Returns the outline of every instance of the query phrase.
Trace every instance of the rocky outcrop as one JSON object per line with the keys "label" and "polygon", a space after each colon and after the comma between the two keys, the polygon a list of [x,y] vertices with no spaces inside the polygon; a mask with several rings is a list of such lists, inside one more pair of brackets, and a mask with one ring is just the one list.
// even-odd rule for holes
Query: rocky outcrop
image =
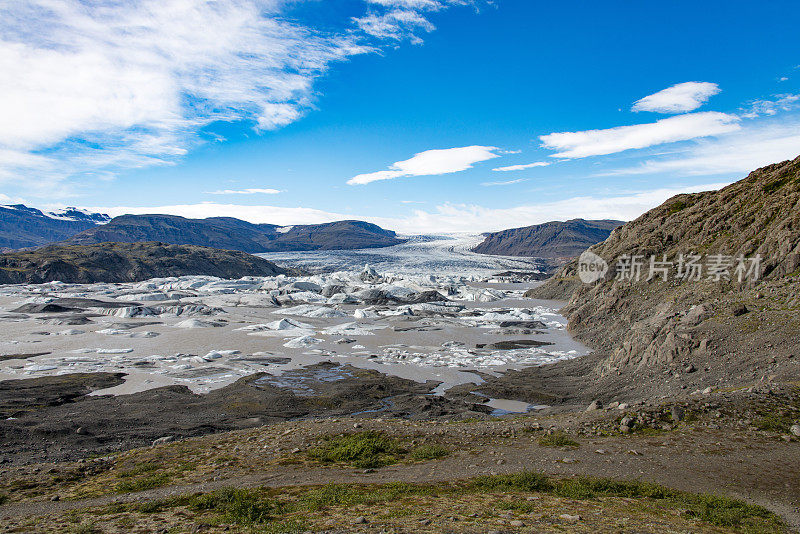
{"label": "rocky outcrop", "polygon": [[274,276],[288,272],[266,260],[242,252],[222,250],[205,247],[166,244],[155,242],[137,243],[107,243],[86,246],[53,245],[32,251],[11,253],[0,256],[0,284],[62,282],[71,283],[120,282],[139,281],[157,277],[168,277],[190,275],[204,275],[235,279],[245,276]]}
{"label": "rocky outcrop", "polygon": [[533,257],[554,259],[575,257],[588,247],[606,239],[614,228],[621,226],[625,222],[610,220],[592,220],[574,219],[563,222],[558,221],[486,234],[485,240],[472,250],[477,253],[497,255]]}
{"label": "rocky outcrop", "polygon": [[71,244],[85,245],[106,242],[121,242],[158,241],[166,243],[203,246],[254,253],[285,251],[324,250],[344,250],[392,246],[403,242],[393,232],[363,221],[340,221],[332,223],[283,227],[270,224],[255,224],[229,217],[212,217],[204,219],[190,219],[169,215],[124,215],[113,219],[107,224],[82,232],[66,241]]}
{"label": "rocky outcrop", "polygon": [[[592,375],[609,380],[627,374],[657,390],[678,375],[683,387],[737,385],[775,378],[800,348],[800,319],[797,315],[800,259],[800,158],[759,169],[742,180],[718,191],[677,196],[613,232],[607,240],[589,249],[610,264],[607,274],[593,283],[582,283],[578,277],[579,260],[568,263],[541,287],[528,292],[526,296],[569,300],[562,312],[569,320],[568,329],[579,339],[594,348]],[[681,254],[686,261],[692,253],[701,257],[702,273],[698,280],[680,278]],[[631,257],[638,257],[643,264],[640,280],[619,279],[620,273],[630,274]],[[666,281],[660,271],[648,281],[651,257],[669,270]],[[743,270],[738,272],[740,257],[748,270],[756,257],[762,258],[758,277]],[[717,258],[727,266],[727,273],[718,277],[709,270]],[[617,380],[615,388],[632,387]]]}
{"label": "rocky outcrop", "polygon": [[80,232],[106,222],[110,219],[107,215],[87,212],[76,208],[68,208],[55,212],[46,213],[36,209],[19,204],[17,205],[0,206],[0,249],[16,249],[41,246],[66,239]]}

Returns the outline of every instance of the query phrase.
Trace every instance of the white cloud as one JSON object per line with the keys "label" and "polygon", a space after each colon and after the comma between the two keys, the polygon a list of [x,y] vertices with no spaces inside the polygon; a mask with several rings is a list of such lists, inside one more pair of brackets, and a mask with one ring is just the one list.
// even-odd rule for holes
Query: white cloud
{"label": "white cloud", "polygon": [[636,175],[666,173],[672,175],[695,176],[726,174],[744,174],[763,166],[797,157],[800,153],[800,121],[788,122],[774,120],[770,122],[750,125],[740,131],[715,139],[702,141],[693,146],[664,158],[656,158],[648,159],[638,165],[609,172],[603,175]]}
{"label": "white cloud", "polygon": [[283,192],[280,190],[268,188],[267,189],[251,188],[247,189],[239,190],[229,190],[231,189],[212,191],[206,192],[206,194],[223,195],[229,195],[238,194],[242,195],[263,194],[278,194]]}
{"label": "white cloud", "polygon": [[579,158],[616,153],[631,149],[639,149],[662,144],[688,140],[701,137],[720,135],[741,129],[738,116],[716,112],[701,112],[662,119],[652,123],[623,126],[608,129],[573,132],[564,132],[548,134],[540,137],[543,147],[558,151],[550,157],[569,158]]}
{"label": "white cloud", "polygon": [[580,196],[553,202],[530,204],[498,209],[476,205],[454,204],[447,203],[437,206],[434,211],[414,210],[409,217],[377,217],[338,213],[306,208],[290,208],[270,206],[251,206],[211,203],[141,207],[93,207],[87,209],[115,216],[129,213],[136,214],[158,213],[178,215],[191,218],[202,218],[214,216],[236,217],[254,223],[269,223],[281,225],[315,224],[353,218],[371,222],[400,233],[411,234],[458,232],[480,233],[536,224],[554,220],[565,220],[573,218],[631,220],[677,194],[719,189],[729,183],[705,184],[687,187],[665,188],[614,196]]}
{"label": "white cloud", "polygon": [[418,44],[419,40],[414,31],[418,29],[429,33],[436,28],[423,16],[416,11],[408,9],[397,9],[383,14],[371,14],[358,18],[354,18],[354,22],[368,35],[379,38],[399,40],[408,37]]}
{"label": "white cloud", "polygon": [[566,220],[574,218],[599,219],[632,220],[646,211],[659,205],[669,198],[677,194],[720,189],[729,183],[712,183],[688,187],[666,188],[608,197],[594,196],[575,197],[554,202],[525,205],[508,208],[489,208],[476,205],[454,204],[444,204],[437,207],[435,212],[416,211],[410,218],[395,221],[392,229],[405,233],[466,232],[487,232],[544,223],[555,220]]}
{"label": "white cloud", "polygon": [[746,118],[753,118],[764,115],[769,116],[775,115],[782,111],[790,111],[800,106],[800,94],[781,94],[775,96],[774,100],[755,100],[751,102],[744,108],[742,116]]}
{"label": "white cloud", "polygon": [[511,185],[523,182],[528,181],[527,179],[516,179],[514,180],[502,181],[484,182],[479,185],[483,186],[500,186]]}
{"label": "white cloud", "polygon": [[0,204],[6,205],[13,204],[17,204],[22,203],[22,199],[14,197],[11,197],[5,194],[1,193],[0,194]]}
{"label": "white cloud", "polygon": [[418,9],[425,9],[436,10],[443,7],[442,3],[436,0],[366,0],[370,3],[387,7],[395,8]]}
{"label": "white cloud", "polygon": [[526,169],[547,166],[551,164],[551,162],[533,162],[535,163],[516,165],[508,166],[491,169],[494,171],[499,172],[504,172],[524,170]]}
{"label": "white cloud", "polygon": [[[376,50],[382,43],[374,37],[388,38],[394,45],[394,36],[343,20],[340,32],[318,31],[283,16],[284,0],[218,0],[211,2],[188,0],[95,0],[90,5],[82,0],[16,0],[3,6],[0,22],[0,118],[0,180],[15,180],[33,174],[43,183],[53,184],[67,175],[171,163],[202,141],[197,132],[213,121],[252,121],[259,130],[275,129],[300,119],[314,102],[313,80],[325,73],[333,63]],[[365,10],[388,9],[387,18],[396,32],[434,29],[419,12],[442,9],[458,2],[425,0],[368,1],[362,4]]]}
{"label": "white cloud", "polygon": [[663,113],[681,113],[695,110],[707,102],[709,98],[721,92],[717,83],[703,82],[686,82],[677,84],[636,101],[632,107],[632,111],[647,111]]}
{"label": "white cloud", "polygon": [[391,165],[389,170],[379,171],[371,173],[358,175],[347,181],[348,185],[362,185],[376,181],[393,179],[401,177],[435,175],[440,175],[463,171],[470,168],[476,163],[499,157],[495,152],[500,150],[496,147],[475,145],[464,147],[445,149],[439,149],[424,151],[407,160],[397,162]]}

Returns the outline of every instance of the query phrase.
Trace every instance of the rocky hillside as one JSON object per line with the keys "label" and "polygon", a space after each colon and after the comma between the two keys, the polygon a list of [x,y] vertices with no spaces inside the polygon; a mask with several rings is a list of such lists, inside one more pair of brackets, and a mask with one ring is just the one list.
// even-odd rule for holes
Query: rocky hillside
{"label": "rocky hillside", "polygon": [[15,249],[39,246],[66,239],[78,233],[110,220],[107,215],[87,212],[74,208],[68,208],[55,212],[46,213],[36,209],[19,204],[17,205],[0,206],[0,249]]}
{"label": "rocky hillside", "polygon": [[621,226],[625,222],[610,220],[592,220],[574,219],[563,222],[558,221],[486,234],[485,240],[472,250],[477,253],[510,256],[538,257],[550,259],[573,258],[590,246],[605,240],[614,228]]}
{"label": "rocky hillside", "polygon": [[146,280],[152,278],[191,275],[206,275],[234,279],[246,276],[273,276],[287,272],[269,261],[242,252],[222,250],[205,247],[166,244],[155,242],[129,243],[104,243],[100,245],[53,245],[26,252],[17,252],[0,255],[0,284],[27,283],[44,283],[55,281],[71,283],[126,282]]}
{"label": "rocky hillside", "polygon": [[234,218],[214,217],[203,219],[190,219],[169,215],[124,215],[113,219],[107,224],[89,229],[69,239],[70,244],[85,245],[106,242],[123,242],[158,241],[168,243],[204,246],[255,253],[294,250],[329,250],[385,247],[401,243],[395,233],[363,221],[341,221],[332,223],[283,227],[269,224],[254,224]]}
{"label": "rocky hillside", "polygon": [[[568,319],[571,333],[598,351],[583,362],[569,362],[560,368],[564,383],[582,383],[597,396],[623,396],[623,392],[640,395],[646,392],[675,393],[671,390],[750,386],[800,374],[800,313],[800,158],[758,169],[742,180],[717,191],[677,196],[620,228],[604,242],[589,249],[610,264],[607,275],[592,284],[582,284],[577,275],[578,261],[570,262],[543,286],[529,292],[528,297],[559,298],[570,301],[562,312]],[[692,252],[701,257],[702,274],[699,280],[678,278],[681,253],[685,260]],[[626,256],[643,256],[641,280],[615,280],[620,268],[628,273]],[[759,279],[744,271],[739,282],[737,256],[753,259],[758,254],[762,259]],[[650,257],[654,256],[670,269],[667,282],[660,273],[648,282]],[[726,267],[728,272],[716,277],[714,265]],[[568,375],[584,375],[583,380],[567,381]],[[753,262],[744,262],[748,270]]]}

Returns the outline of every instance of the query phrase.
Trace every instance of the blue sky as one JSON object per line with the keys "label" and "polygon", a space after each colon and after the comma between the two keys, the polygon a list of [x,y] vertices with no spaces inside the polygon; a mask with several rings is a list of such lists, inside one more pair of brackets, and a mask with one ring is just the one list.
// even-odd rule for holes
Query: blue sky
{"label": "blue sky", "polygon": [[542,2],[527,0],[216,0],[140,0],[134,1],[24,0],[0,8],[0,126],[0,201],[45,206],[79,205],[115,214],[157,212],[199,217],[221,215],[287,225],[353,218],[369,220],[402,232],[487,231],[574,217],[631,219],[675,193],[715,188],[740,178],[755,167],[800,155],[800,35],[796,28],[800,3],[775,1],[754,8],[752,2]]}

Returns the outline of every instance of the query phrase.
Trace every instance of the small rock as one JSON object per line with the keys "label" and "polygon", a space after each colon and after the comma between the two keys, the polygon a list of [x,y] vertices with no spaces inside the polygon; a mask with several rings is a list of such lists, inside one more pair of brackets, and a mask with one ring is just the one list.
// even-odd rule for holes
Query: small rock
{"label": "small rock", "polygon": [[601,402],[597,400],[594,400],[586,409],[586,411],[594,411],[602,408],[602,406],[603,406]]}
{"label": "small rock", "polygon": [[164,436],[154,440],[152,443],[152,446],[155,446],[168,443],[174,441],[174,436]]}
{"label": "small rock", "polygon": [[353,428],[356,428],[357,429],[362,427],[362,424],[360,423],[354,423]]}
{"label": "small rock", "polygon": [[621,419],[620,424],[621,426],[632,427],[634,423],[635,419],[631,416],[626,416]]}
{"label": "small rock", "polygon": [[618,409],[621,410],[625,410],[630,406],[626,403],[621,403],[618,405]]}
{"label": "small rock", "polygon": [[790,427],[790,433],[796,437],[800,437],[800,424],[795,424]]}
{"label": "small rock", "polygon": [[696,371],[696,367],[692,364],[689,364],[684,368],[684,372],[688,373],[692,373]]}
{"label": "small rock", "polygon": [[672,406],[671,411],[671,417],[674,422],[681,421],[685,418],[685,411],[683,407],[677,406]]}
{"label": "small rock", "polygon": [[580,515],[562,514],[559,517],[564,520],[569,522],[576,523],[582,519]]}
{"label": "small rock", "polygon": [[78,427],[75,432],[79,435],[87,435],[88,433],[88,431],[83,427]]}
{"label": "small rock", "polygon": [[60,500],[60,496],[58,495],[53,495],[50,499],[50,501],[58,501]]}
{"label": "small rock", "polygon": [[363,516],[359,516],[352,522],[355,524],[366,524],[368,523],[367,519]]}
{"label": "small rock", "polygon": [[749,312],[748,308],[743,304],[735,304],[731,306],[731,312],[733,316],[740,316],[745,314]]}
{"label": "small rock", "polygon": [[713,392],[713,388],[712,387],[708,387],[702,390],[702,394],[707,395]]}
{"label": "small rock", "polygon": [[520,520],[513,520],[509,522],[509,526],[514,527],[522,527],[524,526],[524,522]]}

